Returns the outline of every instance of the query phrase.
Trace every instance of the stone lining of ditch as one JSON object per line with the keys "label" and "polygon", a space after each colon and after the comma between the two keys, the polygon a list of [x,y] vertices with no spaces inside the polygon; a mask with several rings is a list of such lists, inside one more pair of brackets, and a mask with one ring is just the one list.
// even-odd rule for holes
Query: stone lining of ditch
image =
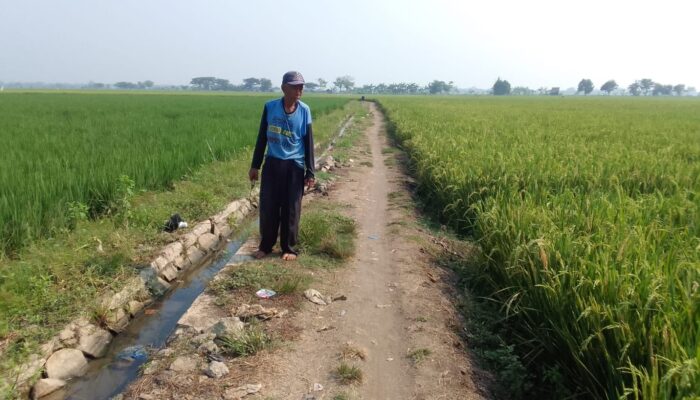
{"label": "stone lining of ditch", "polygon": [[[140,275],[130,279],[119,292],[105,294],[99,304],[97,315],[105,329],[94,324],[83,316],[67,324],[62,331],[40,347],[40,352],[30,356],[28,361],[16,370],[15,388],[22,396],[28,394],[30,381],[44,372],[47,378],[39,380],[34,387],[33,393],[46,395],[47,382],[56,382],[51,379],[65,380],[84,374],[88,359],[99,358],[103,356],[114,335],[123,331],[129,323],[145,306],[169,290],[176,279],[187,271],[200,266],[223,247],[233,231],[231,224],[235,225],[244,219],[256,206],[256,199],[260,189],[256,188],[251,192],[250,197],[233,201],[222,211],[206,221],[200,222],[163,248],[152,262],[146,268],[142,269]],[[75,365],[75,368],[61,366]]]}
{"label": "stone lining of ditch", "polygon": [[[259,304],[241,304],[228,308],[220,306],[216,296],[205,291],[198,296],[177,322],[177,327],[166,342],[166,346],[155,354],[146,368],[142,371],[143,375],[156,376],[157,381],[166,382],[173,379],[193,382],[224,378],[229,372],[225,362],[228,358],[219,354],[221,350],[215,340],[227,337],[234,337],[248,325],[247,320],[254,316],[263,321],[275,318],[283,318],[290,313],[287,309],[266,308]],[[311,201],[316,197],[325,196],[337,180],[332,176],[327,182],[317,183],[314,193],[305,196],[305,201]],[[318,170],[331,171],[342,167],[331,155],[321,156],[317,164]],[[248,240],[237,250],[236,255],[252,255],[257,249],[257,240],[253,238]],[[245,262],[238,261],[226,265],[213,277],[212,282],[222,279]],[[154,389],[145,396],[156,398],[165,396],[160,389]],[[240,398],[236,396],[224,394],[223,398]],[[349,160],[345,166],[353,166],[355,161]],[[223,366],[222,371],[215,373],[214,369]],[[247,384],[256,386],[259,391],[262,387],[258,384]]]}
{"label": "stone lining of ditch", "polygon": [[[229,236],[233,233],[232,222],[234,226],[245,218],[256,206],[260,187],[255,187],[249,197],[231,202],[225,209],[208,220],[200,222],[176,240],[163,248],[149,266],[141,270],[140,276],[130,279],[120,292],[104,294],[97,313],[106,330],[93,324],[83,316],[67,324],[59,334],[40,346],[40,352],[29,356],[27,361],[15,370],[14,388],[23,398],[31,392],[34,398],[40,398],[54,391],[46,391],[49,386],[57,389],[65,385],[65,380],[85,374],[88,360],[102,357],[113,337],[123,331],[133,318],[151,302],[170,290],[173,281],[189,270],[200,266],[224,246]],[[331,156],[323,156],[332,149],[337,138],[341,138],[354,117],[350,116],[343,124],[337,136],[330,143],[317,162],[316,168],[325,172],[338,166]],[[46,376],[30,387],[30,382],[42,374]],[[10,383],[0,381],[0,389]],[[324,194],[327,189],[324,185],[319,191]]]}

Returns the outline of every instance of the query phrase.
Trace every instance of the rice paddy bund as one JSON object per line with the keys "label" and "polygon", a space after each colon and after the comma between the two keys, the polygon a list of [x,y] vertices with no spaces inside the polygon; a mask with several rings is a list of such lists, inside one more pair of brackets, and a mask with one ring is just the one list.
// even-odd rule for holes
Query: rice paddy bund
{"label": "rice paddy bund", "polygon": [[[98,93],[3,93],[0,97],[0,140],[3,144],[3,154],[0,158],[0,257],[11,255],[35,239],[52,236],[74,224],[76,219],[86,214],[93,217],[118,212],[120,199],[131,191],[167,189],[175,181],[181,179],[201,165],[217,160],[229,159],[241,151],[249,151],[255,140],[263,103],[276,95],[259,96],[243,95],[197,95]],[[328,97],[305,97],[316,117],[343,106],[349,99]]]}
{"label": "rice paddy bund", "polygon": [[695,398],[700,391],[700,102],[693,99],[558,98],[385,98],[380,99],[399,142],[408,151],[420,194],[428,207],[438,212],[443,222],[477,239],[484,253],[479,265],[463,266],[474,288],[500,304],[513,340],[526,365],[563,396],[596,398],[665,399]]}

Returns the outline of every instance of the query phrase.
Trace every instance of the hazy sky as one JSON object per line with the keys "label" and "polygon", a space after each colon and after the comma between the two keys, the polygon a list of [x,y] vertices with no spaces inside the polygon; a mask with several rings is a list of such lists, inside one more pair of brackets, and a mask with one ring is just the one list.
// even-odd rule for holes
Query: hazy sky
{"label": "hazy sky", "polygon": [[0,81],[35,81],[72,83],[152,80],[159,84],[187,84],[193,76],[216,76],[237,83],[248,77],[268,77],[278,86],[285,70],[299,69],[308,81],[323,78],[330,81],[341,75],[352,75],[358,85],[369,83],[415,82],[423,85],[434,79],[452,81],[460,87],[490,87],[499,75],[515,86],[575,88],[581,78],[590,78],[598,88],[605,80],[614,79],[624,87],[636,79],[648,78],[667,84],[683,83],[700,89],[700,0],[585,0],[487,0],[477,1],[419,0],[347,0],[239,1],[227,0],[0,0]]}

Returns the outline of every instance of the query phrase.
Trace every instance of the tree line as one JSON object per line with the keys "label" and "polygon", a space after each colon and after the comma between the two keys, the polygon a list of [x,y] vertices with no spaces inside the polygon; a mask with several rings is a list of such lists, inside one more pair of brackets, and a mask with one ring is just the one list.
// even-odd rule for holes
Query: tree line
{"label": "tree line", "polygon": [[[509,81],[498,77],[490,90],[472,89],[467,91],[458,89],[452,81],[434,80],[426,85],[421,85],[411,82],[368,84],[358,86],[351,75],[343,75],[331,82],[322,78],[306,82],[305,89],[310,92],[411,95],[420,94],[447,94],[454,93],[506,95],[562,95],[561,87],[542,87],[535,89],[523,86],[512,87]],[[108,89],[113,88],[125,90],[136,89],[228,91],[271,92],[278,91],[270,79],[252,77],[244,79],[240,84],[233,84],[229,80],[210,76],[192,78],[189,85],[166,85],[156,86],[152,80],[133,82],[122,81],[111,84],[91,82],[81,87],[87,89]],[[683,84],[670,85],[644,78],[635,81],[625,88],[620,87],[614,79],[606,81],[597,89],[609,95],[613,94],[639,96],[695,95],[697,93],[694,87]],[[580,80],[577,87],[565,90],[565,94],[579,94],[588,95],[594,92],[596,87],[591,79],[584,78]],[[8,87],[21,86],[8,84]]]}
{"label": "tree line", "polygon": [[[644,79],[636,80],[625,89],[620,87],[615,80],[610,80],[606,81],[600,86],[599,90],[609,95],[614,92],[636,96],[645,96],[674,95],[681,96],[690,93],[696,93],[695,87],[688,87],[684,84],[680,84],[672,85],[655,82],[651,79],[646,78]],[[541,88],[536,91],[525,87],[516,87],[511,90],[511,85],[507,80],[503,80],[499,77],[493,85],[491,90],[493,95],[532,95],[536,94],[547,95],[560,95],[560,87],[546,88]],[[578,84],[576,91],[577,94],[583,93],[584,95],[588,95],[594,91],[595,87],[591,79],[584,78]]]}
{"label": "tree line", "polygon": [[247,91],[268,92],[272,91],[272,80],[265,78],[258,78],[252,77],[244,79],[240,85],[232,84],[229,80],[215,77],[194,77],[190,82],[190,84],[194,90],[221,91]]}

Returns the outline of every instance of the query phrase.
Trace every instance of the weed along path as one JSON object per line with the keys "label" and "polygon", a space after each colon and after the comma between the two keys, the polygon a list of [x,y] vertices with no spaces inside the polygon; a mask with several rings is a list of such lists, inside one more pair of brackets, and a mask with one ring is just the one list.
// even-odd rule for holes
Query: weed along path
{"label": "weed along path", "polygon": [[[190,317],[185,315],[180,334],[145,368],[144,375],[120,396],[125,399],[173,398],[186,399],[333,399],[399,400],[410,399],[488,399],[482,373],[473,366],[458,333],[463,324],[456,309],[450,273],[435,266],[430,255],[436,245],[430,233],[419,225],[405,176],[397,163],[399,155],[387,144],[383,116],[373,103],[367,103],[367,113],[349,134],[352,146],[336,143],[337,163],[345,166],[332,171],[334,183],[324,197],[319,195],[304,204],[301,231],[303,252],[296,262],[282,262],[276,252],[260,261],[248,262],[225,269],[202,301],[195,302]],[[255,293],[263,287],[277,292],[269,299],[260,299]],[[216,327],[204,328],[206,317],[220,318]],[[253,252],[254,239],[241,250]]]}

